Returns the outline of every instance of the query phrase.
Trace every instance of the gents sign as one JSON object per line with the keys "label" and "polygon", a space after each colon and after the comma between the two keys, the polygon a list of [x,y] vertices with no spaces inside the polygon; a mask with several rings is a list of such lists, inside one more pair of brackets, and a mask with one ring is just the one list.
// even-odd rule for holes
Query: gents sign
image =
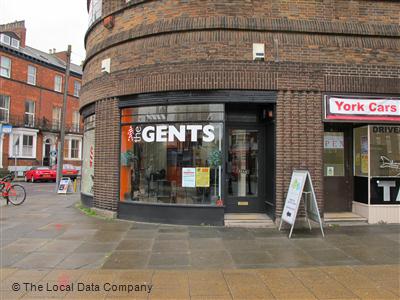
{"label": "gents sign", "polygon": [[331,96],[325,96],[325,120],[332,120],[355,121],[400,121],[400,98],[378,98],[376,99],[335,97]]}
{"label": "gents sign", "polygon": [[133,127],[131,126],[128,132],[128,141],[132,141],[136,143],[143,141],[146,142],[172,142],[177,140],[184,143],[187,139],[188,133],[190,133],[190,142],[197,142],[200,135],[201,135],[204,142],[210,142],[214,141],[215,137],[214,130],[214,126],[210,125],[182,125],[178,126],[168,125],[155,125],[153,126],[144,126],[146,127],[139,126]]}

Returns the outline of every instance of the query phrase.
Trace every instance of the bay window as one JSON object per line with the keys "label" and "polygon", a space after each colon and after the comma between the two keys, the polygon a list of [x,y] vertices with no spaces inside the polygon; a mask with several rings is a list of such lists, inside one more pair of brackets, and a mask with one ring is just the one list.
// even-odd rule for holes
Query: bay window
{"label": "bay window", "polygon": [[9,141],[9,157],[26,158],[32,158],[32,159],[36,158],[37,130],[30,129],[26,129],[22,130],[16,129],[11,133]]}

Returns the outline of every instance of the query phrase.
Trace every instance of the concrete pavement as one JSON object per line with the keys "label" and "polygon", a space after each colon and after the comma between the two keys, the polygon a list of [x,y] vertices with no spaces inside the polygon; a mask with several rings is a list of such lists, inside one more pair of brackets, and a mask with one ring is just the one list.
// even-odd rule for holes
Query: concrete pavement
{"label": "concrete pavement", "polygon": [[399,266],[338,266],[301,268],[213,270],[98,270],[19,270],[6,268],[1,270],[1,299],[13,299],[17,298],[30,299],[62,298],[71,299],[118,299],[122,298],[131,299],[399,299]]}
{"label": "concrete pavement", "polygon": [[[326,239],[322,239],[318,230],[311,232],[296,229],[292,240],[288,240],[286,234],[273,229],[252,229],[188,226],[174,226],[138,223],[116,220],[106,220],[87,216],[76,208],[77,195],[54,195],[54,184],[40,183],[26,184],[28,195],[26,202],[20,207],[9,206],[0,208],[1,294],[2,299],[13,297],[37,298],[58,297],[82,298],[131,297],[155,299],[159,298],[180,299],[245,299],[265,298],[290,299],[398,299],[399,294],[400,225],[357,226],[326,228]],[[113,284],[127,288],[132,285],[138,287],[147,284],[153,284],[151,293],[144,291],[140,292],[112,291]],[[29,284],[50,284],[50,291],[34,291]],[[69,291],[54,291],[53,287],[66,286],[74,282]],[[12,283],[20,283],[20,292],[12,291]],[[99,284],[99,291],[93,291],[91,283]],[[83,287],[89,291],[79,291],[78,282]],[[110,284],[109,289],[103,284]]]}

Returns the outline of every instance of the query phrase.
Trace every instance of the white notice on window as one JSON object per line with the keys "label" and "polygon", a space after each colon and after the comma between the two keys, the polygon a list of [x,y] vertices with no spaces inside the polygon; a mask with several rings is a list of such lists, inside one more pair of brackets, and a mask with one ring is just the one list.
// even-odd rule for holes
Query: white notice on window
{"label": "white notice on window", "polygon": [[343,149],[344,147],[344,139],[343,135],[333,135],[325,134],[324,139],[324,149]]}
{"label": "white notice on window", "polygon": [[182,187],[195,187],[196,185],[196,168],[182,168]]}

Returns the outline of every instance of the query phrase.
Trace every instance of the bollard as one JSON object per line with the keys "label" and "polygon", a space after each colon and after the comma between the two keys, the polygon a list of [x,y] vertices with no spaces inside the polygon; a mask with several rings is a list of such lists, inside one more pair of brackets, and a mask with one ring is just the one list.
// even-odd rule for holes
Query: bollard
{"label": "bollard", "polygon": [[77,192],[77,180],[75,177],[73,185],[74,191],[75,192]]}

